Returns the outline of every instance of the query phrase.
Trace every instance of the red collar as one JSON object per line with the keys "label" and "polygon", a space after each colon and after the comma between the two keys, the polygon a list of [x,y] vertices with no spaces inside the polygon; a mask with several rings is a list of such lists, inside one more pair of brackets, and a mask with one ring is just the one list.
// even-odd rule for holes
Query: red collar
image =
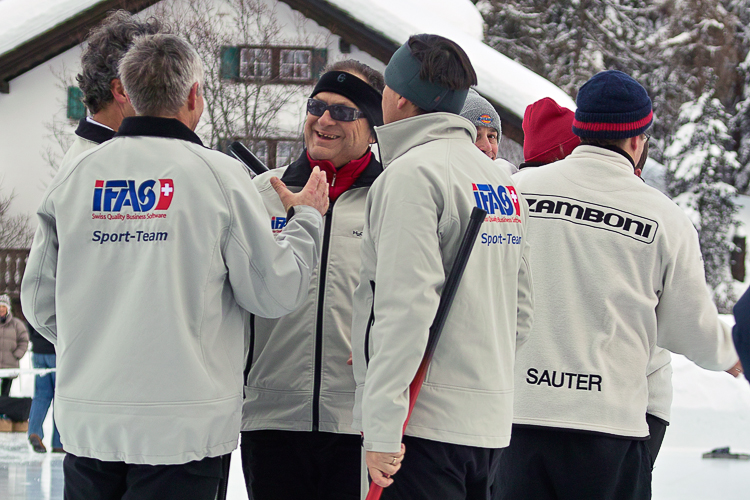
{"label": "red collar", "polygon": [[341,194],[350,188],[365,169],[370,162],[372,157],[372,153],[370,149],[360,158],[353,160],[337,169],[330,160],[315,160],[310,157],[309,153],[306,153],[311,168],[318,167],[326,173],[329,184],[329,197],[331,201],[335,201]]}

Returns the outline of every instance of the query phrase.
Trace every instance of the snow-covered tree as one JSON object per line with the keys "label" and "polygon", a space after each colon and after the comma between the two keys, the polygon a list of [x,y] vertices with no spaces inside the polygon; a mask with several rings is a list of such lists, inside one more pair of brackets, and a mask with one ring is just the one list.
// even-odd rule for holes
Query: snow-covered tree
{"label": "snow-covered tree", "polygon": [[487,25],[487,41],[493,47],[553,82],[574,97],[581,85],[597,72],[608,69],[619,69],[637,78],[653,69],[654,62],[648,58],[650,37],[658,17],[658,4],[635,0],[483,0],[479,5]]}
{"label": "snow-covered tree", "polygon": [[729,259],[733,247],[732,238],[737,225],[734,216],[737,209],[732,201],[738,190],[730,184],[736,175],[739,165],[736,152],[727,149],[732,142],[727,126],[729,116],[721,102],[716,97],[713,89],[705,91],[697,100],[683,104],[680,108],[678,126],[672,143],[665,153],[667,160],[667,185],[669,193],[688,214],[698,230],[707,281],[712,290],[718,307],[724,312],[730,312],[736,298],[733,293]]}

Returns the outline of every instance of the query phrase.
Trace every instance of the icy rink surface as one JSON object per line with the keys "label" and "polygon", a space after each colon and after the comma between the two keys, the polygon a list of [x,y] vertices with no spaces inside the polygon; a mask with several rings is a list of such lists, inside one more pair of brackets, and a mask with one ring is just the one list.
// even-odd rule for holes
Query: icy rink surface
{"label": "icy rink surface", "polygon": [[[702,370],[683,357],[673,355],[673,380],[675,391],[671,421],[653,475],[653,500],[703,500],[750,499],[750,461],[720,460],[701,459],[702,453],[718,447],[729,446],[733,452],[750,453],[750,385],[744,378],[736,379],[722,372],[716,373]],[[63,479],[61,455],[48,453],[44,455],[34,453],[27,442],[25,433],[0,433],[0,500],[62,500]],[[228,496],[229,500],[247,500],[238,449],[232,457]],[[44,427],[46,446],[50,449],[51,421],[49,416]]]}

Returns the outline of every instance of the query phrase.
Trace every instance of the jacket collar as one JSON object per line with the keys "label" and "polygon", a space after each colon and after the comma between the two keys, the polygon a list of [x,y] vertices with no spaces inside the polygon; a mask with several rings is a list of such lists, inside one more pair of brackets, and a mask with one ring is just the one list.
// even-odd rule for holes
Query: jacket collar
{"label": "jacket collar", "polygon": [[436,140],[445,139],[459,139],[476,142],[476,129],[470,121],[456,114],[443,112],[436,112],[421,115],[397,121],[375,128],[383,167],[385,168],[397,158],[401,156],[414,147]]}
{"label": "jacket collar", "polygon": [[[312,172],[312,168],[307,157],[307,150],[305,149],[297,160],[288,166],[281,179],[287,186],[303,187],[307,182]],[[383,170],[382,166],[373,153],[369,163],[365,168],[351,187],[351,188],[366,187],[371,186],[374,181]]]}
{"label": "jacket collar", "polygon": [[590,159],[595,158],[609,165],[615,166],[620,170],[626,172],[635,177],[632,162],[627,159],[625,154],[602,147],[582,144],[576,147],[570,155],[565,159]]}
{"label": "jacket collar", "polygon": [[84,117],[84,118],[80,120],[77,128],[75,134],[82,138],[90,141],[99,144],[111,139],[115,135],[114,131],[108,128],[91,122]]}
{"label": "jacket collar", "polygon": [[203,147],[203,144],[199,137],[179,120],[172,118],[166,118],[146,116],[125,117],[115,137],[142,136],[169,138],[182,140],[194,143]]}

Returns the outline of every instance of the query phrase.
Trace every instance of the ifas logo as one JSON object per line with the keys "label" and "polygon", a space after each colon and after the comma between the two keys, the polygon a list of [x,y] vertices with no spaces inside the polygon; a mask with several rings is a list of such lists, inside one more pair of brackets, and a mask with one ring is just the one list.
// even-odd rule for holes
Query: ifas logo
{"label": "ifas logo", "polygon": [[168,210],[173,198],[174,186],[172,179],[158,179],[158,186],[156,180],[149,179],[136,186],[135,180],[96,180],[93,199],[93,212],[120,212],[123,207],[131,207],[133,212],[147,212],[151,210]]}
{"label": "ifas logo", "polygon": [[513,186],[505,186],[499,185],[496,188],[489,184],[473,184],[473,192],[477,207],[483,209],[490,215],[521,215],[519,199],[516,191]]}

